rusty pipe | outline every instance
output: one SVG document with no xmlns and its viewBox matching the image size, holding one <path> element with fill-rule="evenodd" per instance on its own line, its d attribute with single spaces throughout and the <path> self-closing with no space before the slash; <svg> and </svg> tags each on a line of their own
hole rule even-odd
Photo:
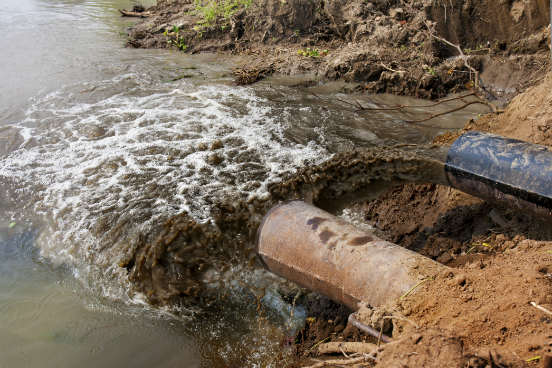
<svg viewBox="0 0 552 368">
<path fill-rule="evenodd" d="M 304 287 L 324 295 L 337 302 L 345 305 L 354 310 L 358 310 L 358 303 L 362 301 L 372 306 L 381 306 L 396 300 L 410 291 L 423 280 L 433 276 L 447 268 L 424 256 L 378 238 L 374 234 L 360 230 L 342 219 L 302 201 L 295 200 L 283 203 L 272 208 L 265 216 L 258 230 L 257 239 L 257 252 L 269 270 Z"/>
</svg>

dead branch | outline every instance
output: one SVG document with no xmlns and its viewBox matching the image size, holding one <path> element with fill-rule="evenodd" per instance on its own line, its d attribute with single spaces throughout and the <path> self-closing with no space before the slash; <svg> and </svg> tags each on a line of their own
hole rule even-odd
<svg viewBox="0 0 552 368">
<path fill-rule="evenodd" d="M 318 350 L 319 354 L 323 354 L 348 353 L 364 353 L 368 354 L 371 353 L 377 349 L 376 345 L 370 343 L 356 342 L 327 342 L 319 345 Z"/>
<path fill-rule="evenodd" d="M 385 69 L 392 72 L 397 73 L 405 73 L 405 71 L 403 70 L 395 70 L 387 66 L 383 63 L 383 62 L 379 64 Z"/>
<path fill-rule="evenodd" d="M 120 12 L 123 17 L 134 17 L 145 18 L 151 16 L 151 13 L 149 12 L 141 12 L 129 11 L 122 9 L 117 10 Z"/>
<path fill-rule="evenodd" d="M 341 366 L 350 365 L 354 364 L 367 362 L 370 360 L 375 360 L 376 358 L 372 355 L 365 354 L 361 357 L 347 359 L 327 360 L 323 361 L 319 361 L 315 364 L 304 368 L 321 368 L 327 366 L 335 366 L 333 365 Z"/>
<path fill-rule="evenodd" d="M 534 307 L 543 312 L 549 315 L 552 315 L 552 312 L 545 308 L 541 306 L 534 302 L 529 303 Z"/>
<path fill-rule="evenodd" d="M 475 74 L 474 75 L 474 84 L 475 88 L 479 88 L 479 72 L 468 63 L 468 58 L 463 52 L 460 46 L 456 45 L 449 41 L 434 34 L 431 28 L 426 21 L 426 26 L 429 32 L 430 36 L 441 42 L 450 46 L 454 48 L 458 51 L 459 57 L 463 60 L 464 64 L 470 71 L 470 80 L 471 78 L 471 73 Z"/>
<path fill-rule="evenodd" d="M 484 87 L 480 78 L 479 72 L 469 64 L 468 60 L 468 56 L 465 55 L 460 46 L 453 43 L 443 38 L 436 35 L 432 30 L 429 24 L 426 22 L 426 26 L 429 32 L 430 36 L 443 43 L 452 47 L 456 49 L 465 66 L 470 72 L 470 79 L 472 79 L 472 72 L 473 74 L 473 78 L 474 88 L 480 92 L 474 95 L 480 100 L 482 104 L 489 106 L 494 113 L 504 112 L 497 109 L 495 105 L 485 99 L 486 98 L 481 97 L 482 93 L 486 91 Z"/>
<path fill-rule="evenodd" d="M 433 114 L 424 119 L 407 121 L 409 123 L 421 123 L 435 118 L 441 116 L 461 110 L 473 104 L 482 104 L 488 106 L 493 113 L 500 113 L 504 111 L 497 109 L 494 105 L 478 95 L 476 92 L 471 92 L 460 96 L 445 98 L 438 101 L 432 104 L 426 105 L 398 105 L 386 108 L 369 108 L 362 106 L 356 99 L 353 103 L 340 99 L 335 99 L 338 101 L 358 108 L 354 112 L 381 111 L 402 111 L 411 108 L 431 108 L 446 102 L 457 100 L 464 102 L 462 106 L 458 107 L 439 113 Z M 463 99 L 470 96 L 474 96 L 476 99 L 475 101 L 467 102 Z M 419 126 L 424 126 L 426 125 L 419 124 Z"/>
<path fill-rule="evenodd" d="M 432 104 L 424 105 L 397 105 L 392 107 L 386 108 L 369 108 L 362 106 L 359 102 L 355 100 L 355 104 L 349 102 L 344 100 L 338 99 L 336 100 L 338 101 L 352 106 L 359 107 L 359 111 L 394 111 L 406 109 L 411 108 L 427 108 L 434 107 L 443 103 L 462 99 L 470 96 L 474 96 L 478 97 L 475 92 L 471 92 L 466 94 L 459 96 L 445 98 L 438 100 Z M 481 104 L 486 104 L 488 103 L 482 101 Z"/>
<path fill-rule="evenodd" d="M 392 341 L 392 339 L 384 334 L 380 334 L 380 332 L 369 326 L 359 321 L 354 317 L 353 313 L 351 313 L 348 318 L 348 322 L 357 328 L 366 333 L 374 337 L 381 339 L 382 342 L 388 343 Z"/>
</svg>

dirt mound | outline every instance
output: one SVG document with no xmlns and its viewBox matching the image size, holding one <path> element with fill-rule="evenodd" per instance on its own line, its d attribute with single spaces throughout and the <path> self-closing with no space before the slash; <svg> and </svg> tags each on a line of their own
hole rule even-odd
<svg viewBox="0 0 552 368">
<path fill-rule="evenodd" d="M 548 73 L 543 81 L 512 100 L 504 114 L 497 116 L 490 115 L 476 121 L 471 122 L 467 128 L 474 130 L 491 131 L 501 135 L 543 145 L 552 146 L 552 74 Z"/>
<path fill-rule="evenodd" d="M 454 268 L 420 287 L 415 297 L 401 302 L 398 309 L 406 316 L 412 319 L 421 326 L 444 329 L 461 340 L 467 350 L 476 351 L 482 348 L 492 349 L 517 355 L 518 360 L 526 360 L 546 354 L 552 342 L 552 316 L 532 306 L 531 302 L 551 308 L 552 304 L 552 280 L 550 272 L 552 265 L 552 243 L 518 239 L 514 241 L 504 236 L 500 236 L 481 244 L 481 248 L 490 247 L 491 251 L 471 253 L 457 257 L 451 264 Z"/>
<path fill-rule="evenodd" d="M 471 66 L 480 71 L 490 98 L 506 100 L 538 79 L 538 71 L 548 63 L 548 7 L 545 0 L 499 2 L 488 0 L 437 0 L 375 0 L 371 1 L 347 0 L 310 1 L 304 0 L 261 0 L 245 3 L 238 1 L 223 14 L 208 19 L 196 3 L 164 0 L 146 11 L 153 15 L 136 25 L 130 32 L 129 45 L 136 47 L 175 47 L 188 52 L 218 51 L 243 55 L 247 58 L 242 66 L 241 81 L 253 82 L 273 72 L 293 74 L 307 72 L 315 74 L 317 78 L 342 79 L 359 84 L 358 89 L 373 92 L 384 92 L 430 98 L 437 98 L 468 87 L 473 77 L 453 48 L 433 38 L 428 30 L 433 27 L 435 33 L 461 46 Z M 499 75 L 493 72 L 498 68 L 510 71 Z M 255 78 L 243 78 L 247 71 L 255 74 Z"/>
<path fill-rule="evenodd" d="M 376 366 L 381 367 L 397 368 L 401 367 L 425 367 L 429 368 L 456 367 L 482 368 L 489 367 L 525 367 L 525 364 L 509 354 L 501 354 L 494 351 L 471 353 L 467 351 L 462 339 L 446 331 L 432 328 L 427 330 L 422 334 L 413 334 L 404 339 L 384 347 L 382 352 L 378 358 Z"/>
</svg>

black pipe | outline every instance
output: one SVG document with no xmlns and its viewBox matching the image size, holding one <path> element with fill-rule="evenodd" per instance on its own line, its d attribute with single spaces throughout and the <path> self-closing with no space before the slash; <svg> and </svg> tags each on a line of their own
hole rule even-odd
<svg viewBox="0 0 552 368">
<path fill-rule="evenodd" d="M 445 167 L 446 176 L 450 186 L 472 195 L 494 202 L 523 210 L 529 210 L 539 215 L 552 216 L 552 153 L 547 147 L 486 133 L 471 131 L 462 135 L 453 143 L 448 152 Z"/>
</svg>

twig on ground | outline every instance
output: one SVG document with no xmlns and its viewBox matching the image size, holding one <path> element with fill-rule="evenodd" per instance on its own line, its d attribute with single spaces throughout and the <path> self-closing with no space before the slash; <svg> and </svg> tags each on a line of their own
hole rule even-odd
<svg viewBox="0 0 552 368">
<path fill-rule="evenodd" d="M 347 358 L 350 358 L 349 354 L 348 356 L 347 353 L 343 350 L 344 349 L 340 347 L 339 349 L 343 355 Z"/>
<path fill-rule="evenodd" d="M 387 66 L 383 63 L 383 62 L 379 64 L 385 69 L 392 72 L 399 73 L 405 73 L 405 71 L 403 70 L 395 70 Z"/>
<path fill-rule="evenodd" d="M 380 329 L 378 337 L 377 345 L 378 349 L 380 346 L 381 340 L 383 333 L 384 321 L 382 318 L 380 325 Z"/>
<path fill-rule="evenodd" d="M 377 346 L 371 343 L 357 342 L 328 342 L 328 343 L 319 344 L 318 351 L 321 354 L 326 354 L 343 353 L 347 357 L 346 353 L 371 353 L 377 349 Z"/>
<path fill-rule="evenodd" d="M 363 356 L 355 358 L 345 359 L 331 360 L 319 361 L 315 364 L 304 368 L 321 368 L 327 366 L 336 366 L 334 365 L 341 366 L 349 365 L 366 362 L 370 360 L 375 360 L 376 358 L 371 354 L 364 354 Z"/>
<path fill-rule="evenodd" d="M 379 331 L 378 331 L 371 327 L 366 325 L 363 323 L 359 321 L 354 317 L 353 313 L 351 313 L 348 318 L 348 322 L 350 323 L 357 328 L 366 333 L 372 336 L 377 338 L 381 338 L 381 341 L 388 343 L 392 341 L 392 339 L 384 334 L 380 335 Z"/>
<path fill-rule="evenodd" d="M 530 302 L 531 305 L 541 311 L 547 314 L 552 316 L 552 311 L 549 310 L 541 306 L 534 302 Z"/>
</svg>

